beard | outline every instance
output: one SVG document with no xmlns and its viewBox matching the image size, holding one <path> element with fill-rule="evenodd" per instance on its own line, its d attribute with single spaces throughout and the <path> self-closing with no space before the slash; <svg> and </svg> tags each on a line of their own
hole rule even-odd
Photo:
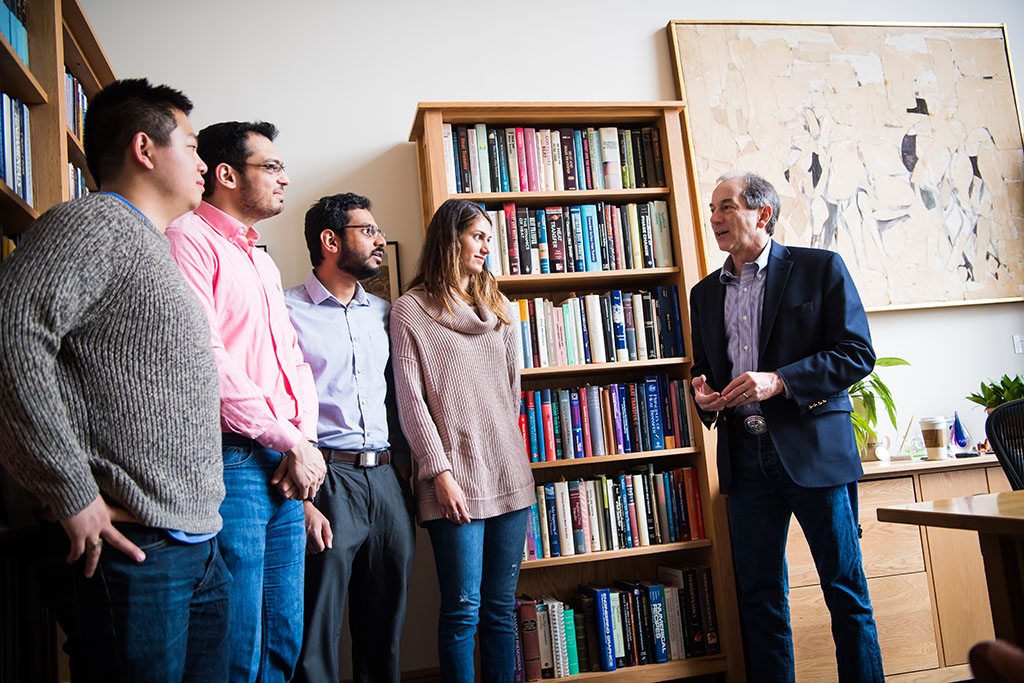
<svg viewBox="0 0 1024 683">
<path fill-rule="evenodd" d="M 258 189 L 242 174 L 239 200 L 242 211 L 245 215 L 255 220 L 261 220 L 278 215 L 283 211 L 283 203 L 277 202 L 272 194 L 268 194 Z"/>
<path fill-rule="evenodd" d="M 371 253 L 364 256 L 352 252 L 346 249 L 338 261 L 338 269 L 351 275 L 358 280 L 362 280 L 377 275 L 380 271 L 381 267 L 370 260 L 374 254 L 378 254 L 383 258 L 384 253 L 382 249 L 374 249 Z"/>
</svg>

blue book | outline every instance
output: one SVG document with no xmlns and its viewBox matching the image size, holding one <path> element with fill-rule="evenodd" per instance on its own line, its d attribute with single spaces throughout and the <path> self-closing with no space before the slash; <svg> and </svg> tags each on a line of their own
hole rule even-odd
<svg viewBox="0 0 1024 683">
<path fill-rule="evenodd" d="M 624 521 L 623 526 L 625 541 L 625 547 L 633 547 L 631 516 L 629 512 L 629 499 L 633 496 L 632 486 L 627 486 L 624 474 L 618 474 L 617 478 Z"/>
<path fill-rule="evenodd" d="M 579 593 L 594 600 L 596 620 L 596 630 L 600 660 L 599 664 L 602 671 L 612 671 L 616 669 L 616 663 L 613 632 L 612 627 L 612 608 L 609 588 L 600 588 L 591 584 L 585 585 L 581 584 L 577 586 Z"/>
<path fill-rule="evenodd" d="M 523 353 L 523 358 L 524 368 L 534 368 L 534 363 L 532 349 L 532 340 L 530 326 L 530 321 L 526 312 L 529 309 L 519 301 L 521 338 Z M 527 319 L 523 319 L 525 314 Z"/>
<path fill-rule="evenodd" d="M 560 403 L 558 394 L 558 390 L 550 390 L 546 389 L 541 392 L 548 392 L 551 406 L 553 435 L 555 447 L 555 459 L 559 460 L 565 457 L 562 440 L 562 428 Z"/>
<path fill-rule="evenodd" d="M 614 452 L 620 454 L 626 453 L 624 442 L 624 432 L 622 424 L 622 420 L 621 405 L 619 395 L 619 387 L 615 384 L 609 385 L 610 403 L 612 414 L 612 422 L 615 433 L 615 437 Z"/>
<path fill-rule="evenodd" d="M 592 363 L 592 358 L 590 344 L 590 332 L 588 324 L 585 305 L 583 297 L 578 297 L 583 344 L 584 356 L 584 363 L 588 364 Z"/>
<path fill-rule="evenodd" d="M 666 616 L 664 594 L 664 589 L 661 585 L 643 581 L 638 584 L 646 594 L 650 613 L 652 642 L 648 643 L 648 658 L 651 663 L 663 663 L 668 661 L 668 644 L 666 630 Z"/>
<path fill-rule="evenodd" d="M 533 538 L 536 558 L 544 558 L 543 552 L 542 537 L 540 526 L 539 513 L 538 505 L 535 501 L 529 508 L 529 532 Z"/>
<path fill-rule="evenodd" d="M 582 135 L 583 131 L 579 129 L 573 129 L 573 146 L 576 163 L 575 163 L 577 183 L 577 189 L 581 190 L 592 189 L 587 186 L 587 171 L 583 149 Z"/>
<path fill-rule="evenodd" d="M 559 532 L 554 487 L 554 483 L 546 483 L 544 486 L 545 502 L 548 528 L 549 534 L 549 545 L 551 553 L 551 557 L 560 557 Z"/>
<path fill-rule="evenodd" d="M 11 29 L 12 25 L 12 14 L 5 1 L 4 3 L 0 3 L 0 32 L 7 41 L 13 48 L 13 37 Z"/>
<path fill-rule="evenodd" d="M 682 332 L 681 313 L 679 298 L 678 287 L 674 285 L 669 287 L 671 302 L 671 314 L 673 318 L 674 329 L 676 330 L 676 356 L 683 357 L 686 355 L 685 348 L 685 340 Z"/>
<path fill-rule="evenodd" d="M 620 417 L 623 435 L 623 445 L 624 453 L 632 453 L 634 450 L 631 437 L 630 421 L 629 417 L 630 413 L 628 403 L 628 393 L 624 384 L 618 384 L 617 389 L 619 405 Z"/>
<path fill-rule="evenodd" d="M 546 441 L 544 436 L 543 405 L 543 399 L 541 391 L 533 391 L 534 409 L 535 420 L 533 424 L 534 430 L 534 437 L 537 443 L 537 449 L 538 455 L 537 462 L 543 462 L 547 460 L 546 445 Z M 550 394 L 547 401 L 550 405 Z"/>
<path fill-rule="evenodd" d="M 676 356 L 678 347 L 677 343 L 678 331 L 672 312 L 671 286 L 658 286 L 656 292 L 658 303 L 657 307 L 658 319 L 656 323 L 659 327 L 659 335 L 662 357 L 669 357 Z"/>
<path fill-rule="evenodd" d="M 526 391 L 526 398 L 527 430 L 529 441 L 530 462 L 536 462 L 540 461 L 536 430 L 537 420 L 536 406 L 534 392 Z"/>
<path fill-rule="evenodd" d="M 674 488 L 672 484 L 672 479 L 670 474 L 666 472 L 656 475 L 661 477 L 665 491 L 666 506 L 669 535 L 669 542 L 677 542 L 681 539 L 678 534 L 676 505 Z"/>
<path fill-rule="evenodd" d="M 537 236 L 540 265 L 540 273 L 545 274 L 550 273 L 550 245 L 545 211 L 542 209 L 535 210 L 535 219 L 537 230 Z"/>
<path fill-rule="evenodd" d="M 581 207 L 579 206 L 569 206 L 569 215 L 571 222 L 570 236 L 573 243 L 573 263 L 575 272 L 584 272 L 587 268 L 584 253 L 584 230 Z"/>
<path fill-rule="evenodd" d="M 627 341 L 623 303 L 623 296 L 621 290 L 612 290 L 610 293 L 612 312 L 612 321 L 616 360 L 622 360 L 620 350 L 628 358 L 629 354 Z"/>
<path fill-rule="evenodd" d="M 598 217 L 596 205 L 589 204 L 580 206 L 583 222 L 583 231 L 585 266 L 585 271 L 602 271 L 602 265 L 599 238 Z"/>
<path fill-rule="evenodd" d="M 500 192 L 510 192 L 509 185 L 507 158 L 507 151 L 505 145 L 505 139 L 504 130 L 500 129 L 488 128 L 488 138 L 489 148 L 492 135 L 495 141 L 495 161 L 498 171 Z"/>
<path fill-rule="evenodd" d="M 578 388 L 574 388 L 569 391 L 570 399 L 572 426 L 573 444 L 575 452 L 574 458 L 583 458 L 585 453 L 583 439 L 579 394 Z"/>
<path fill-rule="evenodd" d="M 662 419 L 662 400 L 660 395 L 659 384 L 657 376 L 645 376 L 645 390 L 650 437 L 650 450 L 661 450 L 665 449 L 664 433 Z"/>
<path fill-rule="evenodd" d="M 573 418 L 569 390 L 565 389 L 557 389 L 558 397 L 559 415 L 561 422 L 562 446 L 562 453 L 560 457 L 567 459 L 574 459 L 576 455 L 573 432 Z"/>
</svg>

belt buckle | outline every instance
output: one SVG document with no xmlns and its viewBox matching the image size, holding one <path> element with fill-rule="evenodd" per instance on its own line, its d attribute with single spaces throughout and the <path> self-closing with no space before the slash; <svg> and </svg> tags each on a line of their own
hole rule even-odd
<svg viewBox="0 0 1024 683">
<path fill-rule="evenodd" d="M 361 451 L 359 454 L 358 465 L 361 467 L 373 467 L 378 465 L 378 451 Z"/>
<path fill-rule="evenodd" d="M 760 435 L 766 433 L 768 428 L 765 418 L 761 415 L 748 415 L 743 422 L 744 427 L 748 433 L 755 435 Z"/>
</svg>

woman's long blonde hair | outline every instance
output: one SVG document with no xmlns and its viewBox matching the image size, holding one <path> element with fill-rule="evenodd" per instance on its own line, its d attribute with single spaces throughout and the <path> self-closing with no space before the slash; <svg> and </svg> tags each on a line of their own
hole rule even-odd
<svg viewBox="0 0 1024 683">
<path fill-rule="evenodd" d="M 452 311 L 451 302 L 457 298 L 471 304 L 482 305 L 495 314 L 501 324 L 511 324 L 509 312 L 492 273 L 485 267 L 480 274 L 470 275 L 467 287 L 463 289 L 461 282 L 461 245 L 460 238 L 480 217 L 491 223 L 489 216 L 479 205 L 460 199 L 449 199 L 442 204 L 435 213 L 427 229 L 418 272 L 409 287 L 422 285 L 429 296 L 443 303 L 448 311 Z"/>
</svg>

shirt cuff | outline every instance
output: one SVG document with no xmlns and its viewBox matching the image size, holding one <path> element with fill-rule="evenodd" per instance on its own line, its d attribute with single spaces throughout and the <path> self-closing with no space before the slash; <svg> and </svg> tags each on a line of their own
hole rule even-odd
<svg viewBox="0 0 1024 683">
<path fill-rule="evenodd" d="M 278 422 L 279 423 L 256 438 L 259 443 L 270 450 L 283 453 L 292 449 L 299 441 L 308 440 L 298 428 L 288 421 Z"/>
</svg>

